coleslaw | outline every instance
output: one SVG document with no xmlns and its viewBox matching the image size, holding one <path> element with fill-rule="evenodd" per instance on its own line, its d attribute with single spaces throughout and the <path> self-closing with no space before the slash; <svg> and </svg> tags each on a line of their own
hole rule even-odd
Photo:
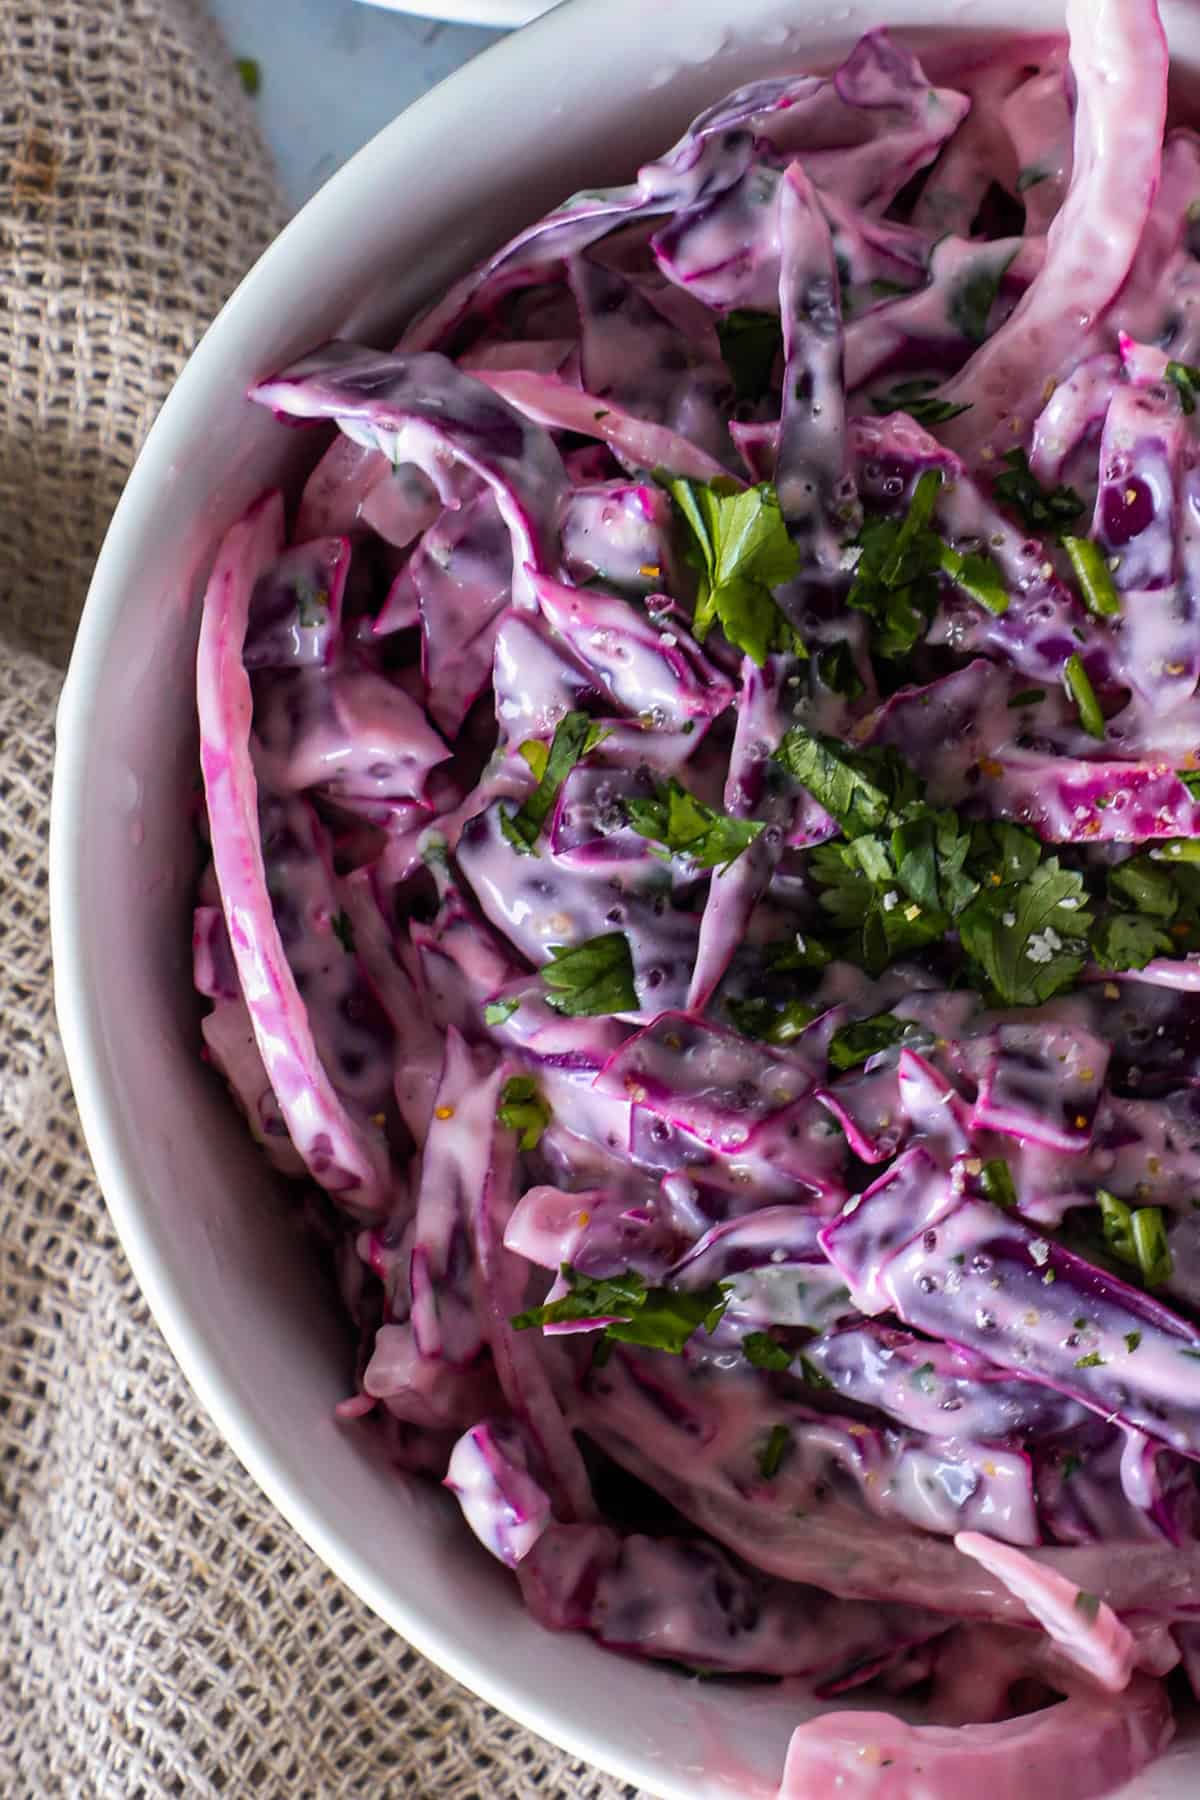
<svg viewBox="0 0 1200 1800">
<path fill-rule="evenodd" d="M 299 499 L 266 493 L 222 542 L 205 596 L 197 664 L 206 847 L 192 935 L 205 1045 L 266 1155 L 313 1203 L 361 1348 L 346 1420 L 370 1420 L 400 1467 L 443 1481 L 542 1624 L 712 1676 L 801 1677 L 824 1700 L 863 1688 L 923 1706 L 922 1722 L 835 1709 L 796 1730 L 779 1794 L 955 1799 L 985 1771 L 996 1794 L 1108 1795 L 1165 1748 L 1180 1698 L 1200 1690 L 1200 340 L 1200 137 L 1166 124 L 1168 55 L 1154 0 L 1069 0 L 1069 34 L 968 58 L 942 86 L 888 33 L 866 36 L 835 73 L 772 76 L 717 102 L 629 186 L 577 195 L 468 274 L 407 330 L 394 352 L 331 342 L 254 388 L 255 401 L 327 432 Z"/>
</svg>

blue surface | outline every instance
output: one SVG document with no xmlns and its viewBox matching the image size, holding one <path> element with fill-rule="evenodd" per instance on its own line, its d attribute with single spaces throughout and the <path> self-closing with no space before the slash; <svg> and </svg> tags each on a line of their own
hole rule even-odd
<svg viewBox="0 0 1200 1800">
<path fill-rule="evenodd" d="M 502 34 L 482 28 L 457 26 L 380 10 L 353 0 L 207 0 L 235 57 L 253 58 L 260 66 L 262 85 L 255 103 L 292 207 L 298 208 L 347 158 L 418 96 Z"/>
</svg>

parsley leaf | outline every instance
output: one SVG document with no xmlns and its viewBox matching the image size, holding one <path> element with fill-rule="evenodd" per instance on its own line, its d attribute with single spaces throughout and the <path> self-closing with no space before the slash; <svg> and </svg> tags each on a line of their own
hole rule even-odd
<svg viewBox="0 0 1200 1800">
<path fill-rule="evenodd" d="M 800 566 L 800 553 L 788 533 L 775 489 L 766 483 L 741 490 L 722 480 L 708 485 L 682 478 L 666 478 L 665 484 L 691 534 L 687 554 L 700 576 L 693 626 L 695 637 L 702 642 L 715 621 L 719 622 L 728 640 L 762 666 L 772 649 L 800 649 L 796 634 L 776 603 L 773 590 L 794 578 Z"/>
<path fill-rule="evenodd" d="M 940 470 L 928 470 L 917 481 L 907 510 L 902 519 L 875 518 L 865 521 L 856 539 L 861 551 L 846 604 L 867 614 L 873 623 L 873 649 L 884 658 L 893 659 L 907 654 L 927 629 L 938 601 L 938 577 L 945 545 L 929 525 L 942 481 Z"/>
<path fill-rule="evenodd" d="M 1091 539 L 1065 535 L 1061 540 L 1069 558 L 1086 605 L 1093 614 L 1102 617 L 1119 617 L 1121 610 L 1120 600 L 1107 563 L 1099 546 Z"/>
<path fill-rule="evenodd" d="M 733 378 L 736 400 L 740 402 L 752 402 L 763 398 L 770 390 L 773 371 L 778 357 L 782 351 L 782 325 L 778 314 L 745 309 L 734 309 L 716 323 L 721 356 Z"/>
<path fill-rule="evenodd" d="M 1180 892 L 1173 873 L 1146 853 L 1132 857 L 1110 870 L 1108 877 L 1109 894 L 1134 907 L 1139 913 L 1158 920 L 1169 921 L 1175 917 L 1180 905 Z"/>
<path fill-rule="evenodd" d="M 754 1367 L 774 1372 L 783 1372 L 791 1366 L 792 1352 L 764 1331 L 755 1331 L 747 1334 L 741 1340 L 742 1354 Z"/>
<path fill-rule="evenodd" d="M 1007 469 L 993 482 L 993 492 L 1000 502 L 1018 514 L 1028 530 L 1038 535 L 1059 531 L 1063 525 L 1077 517 L 1084 511 L 1084 502 L 1075 489 L 1061 484 L 1052 490 L 1043 488 L 1031 471 L 1027 455 L 1023 449 L 1014 449 L 1002 457 Z"/>
<path fill-rule="evenodd" d="M 970 410 L 970 403 L 954 403 L 935 397 L 936 389 L 941 385 L 937 378 L 919 377 L 900 382 L 890 389 L 872 398 L 873 409 L 880 414 L 902 411 L 916 421 L 928 425 L 944 422 Z"/>
<path fill-rule="evenodd" d="M 962 553 L 945 543 L 941 552 L 941 568 L 968 596 L 997 616 L 1007 611 L 1010 601 L 1000 570 L 992 558 L 980 552 Z"/>
<path fill-rule="evenodd" d="M 536 854 L 536 843 L 565 779 L 579 761 L 597 747 L 608 733 L 582 712 L 574 711 L 566 714 L 556 726 L 548 752 L 535 740 L 521 746 L 521 751 L 538 779 L 537 785 L 518 811 L 510 813 L 501 806 L 499 816 L 502 833 L 511 846 L 521 854 Z"/>
<path fill-rule="evenodd" d="M 521 1001 L 514 996 L 499 1001 L 487 1003 L 484 1008 L 484 1021 L 487 1026 L 494 1027 L 504 1024 L 517 1011 Z"/>
<path fill-rule="evenodd" d="M 344 951 L 352 954 L 355 950 L 356 942 L 353 924 L 348 914 L 343 910 L 339 910 L 331 918 L 331 927 Z"/>
<path fill-rule="evenodd" d="M 696 798 L 673 777 L 656 785 L 654 798 L 632 798 L 625 803 L 626 817 L 636 833 L 663 845 L 671 854 L 686 855 L 701 869 L 727 869 L 750 845 L 763 829 L 762 821 L 737 819 L 711 808 Z"/>
<path fill-rule="evenodd" d="M 502 1090 L 496 1116 L 503 1127 L 518 1131 L 520 1150 L 527 1151 L 536 1148 L 552 1117 L 551 1109 L 539 1092 L 536 1082 L 530 1075 L 510 1078 Z"/>
<path fill-rule="evenodd" d="M 1086 959 L 1086 944 L 1082 941 L 1091 923 L 1083 879 L 1079 872 L 1063 869 L 1055 856 L 1043 860 L 1018 886 L 983 888 L 959 917 L 958 926 L 964 950 L 975 961 L 991 989 L 1008 1005 L 1039 1005 L 1074 982 Z"/>
<path fill-rule="evenodd" d="M 847 643 L 841 641 L 820 651 L 816 661 L 816 668 L 819 679 L 830 691 L 850 701 L 859 698 L 865 690 L 852 653 Z"/>
<path fill-rule="evenodd" d="M 847 1025 L 832 1035 L 828 1048 L 828 1058 L 831 1065 L 841 1072 L 863 1065 L 872 1055 L 896 1045 L 912 1028 L 910 1022 L 899 1019 L 892 1013 L 886 1012 Z"/>
<path fill-rule="evenodd" d="M 1015 249 L 999 258 L 981 255 L 950 291 L 947 304 L 947 320 L 970 342 L 980 344 L 986 340 L 991 312 L 997 299 L 1003 278 L 1016 253 Z"/>
<path fill-rule="evenodd" d="M 248 57 L 235 58 L 235 66 L 243 91 L 250 97 L 256 96 L 261 88 L 261 67 L 256 59 Z"/>
<path fill-rule="evenodd" d="M 547 1004 L 570 1017 L 601 1016 L 635 1010 L 638 1004 L 630 945 L 624 933 L 614 932 L 595 937 L 572 947 L 556 946 L 551 948 L 552 962 L 543 967 L 542 974 L 548 988 Z"/>
<path fill-rule="evenodd" d="M 853 750 L 835 739 L 794 727 L 785 734 L 773 756 L 838 823 L 849 838 L 877 830 L 904 805 L 920 797 L 920 783 L 895 750 L 876 748 Z"/>
<path fill-rule="evenodd" d="M 1098 1596 L 1080 1588 L 1075 1595 L 1074 1607 L 1089 1624 L 1093 1622 L 1098 1618 L 1101 1601 Z"/>
<path fill-rule="evenodd" d="M 607 1320 L 605 1335 L 617 1341 L 680 1355 L 690 1337 L 702 1325 L 710 1334 L 719 1322 L 729 1300 L 725 1288 L 717 1283 L 697 1291 L 647 1287 L 642 1276 L 633 1271 L 607 1279 L 595 1280 L 579 1275 L 568 1263 L 560 1271 L 571 1292 L 559 1300 L 515 1315 L 510 1322 L 519 1331 L 551 1324 Z"/>
<path fill-rule="evenodd" d="M 819 1008 L 795 999 L 779 1007 L 767 997 L 727 1001 L 725 1009 L 734 1027 L 744 1035 L 781 1047 L 791 1044 L 818 1014 Z"/>
<path fill-rule="evenodd" d="M 1100 967 L 1115 972 L 1142 969 L 1155 957 L 1171 955 L 1174 948 L 1173 941 L 1161 924 L 1151 917 L 1134 912 L 1118 911 L 1102 917 L 1092 930 L 1090 941 L 1093 958 Z"/>
</svg>

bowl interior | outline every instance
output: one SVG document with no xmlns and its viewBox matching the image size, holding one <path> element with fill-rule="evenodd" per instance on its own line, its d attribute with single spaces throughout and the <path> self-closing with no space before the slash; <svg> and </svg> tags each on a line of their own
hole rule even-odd
<svg viewBox="0 0 1200 1800">
<path fill-rule="evenodd" d="M 326 1276 L 293 1226 L 219 1084 L 200 1063 L 190 971 L 190 903 L 196 869 L 193 665 L 202 580 L 221 532 L 263 486 L 290 478 L 313 457 L 313 439 L 285 430 L 242 398 L 249 383 L 330 335 L 387 343 L 410 310 L 508 233 L 575 188 L 627 177 L 640 159 L 663 148 L 699 106 L 745 79 L 783 67 L 829 65 L 863 30 L 888 21 L 943 57 L 1059 22 L 1063 7 L 1040 0 L 903 0 L 819 8 L 792 0 L 576 0 L 467 67 L 381 135 L 307 207 L 252 273 L 198 349 L 155 426 L 115 518 L 93 584 L 61 706 L 52 831 L 53 932 L 60 1022 L 89 1143 L 114 1220 L 154 1313 L 199 1397 L 252 1475 L 328 1564 L 407 1638 L 494 1703 L 572 1751 L 669 1800 L 693 1800 L 698 1793 L 772 1794 L 791 1728 L 815 1708 L 799 1691 L 708 1687 L 540 1630 L 523 1612 L 510 1579 L 475 1545 L 445 1496 L 399 1478 L 373 1454 L 369 1432 L 335 1426 L 332 1408 L 348 1389 L 348 1346 Z M 1136 1786 L 1138 1800 L 1178 1800 L 1195 1791 L 1195 1761 L 1183 1751 Z M 1200 64 L 1200 22 L 1180 3 L 1167 11 L 1178 56 Z"/>
</svg>

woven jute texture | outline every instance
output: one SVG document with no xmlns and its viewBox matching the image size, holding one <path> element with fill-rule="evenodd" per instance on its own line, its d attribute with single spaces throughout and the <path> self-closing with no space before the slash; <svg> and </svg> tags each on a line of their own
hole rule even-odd
<svg viewBox="0 0 1200 1800">
<path fill-rule="evenodd" d="M 0 0 L 0 1035 L 0 1797 L 129 1800 L 158 1795 L 460 1800 L 540 1795 L 615 1800 L 622 1790 L 504 1721 L 417 1657 L 322 1569 L 261 1497 L 199 1411 L 148 1316 L 109 1225 L 76 1123 L 52 1014 L 46 898 L 46 854 L 54 702 L 92 561 L 139 441 L 199 332 L 280 221 L 279 199 L 227 51 L 190 0 Z"/>
</svg>

